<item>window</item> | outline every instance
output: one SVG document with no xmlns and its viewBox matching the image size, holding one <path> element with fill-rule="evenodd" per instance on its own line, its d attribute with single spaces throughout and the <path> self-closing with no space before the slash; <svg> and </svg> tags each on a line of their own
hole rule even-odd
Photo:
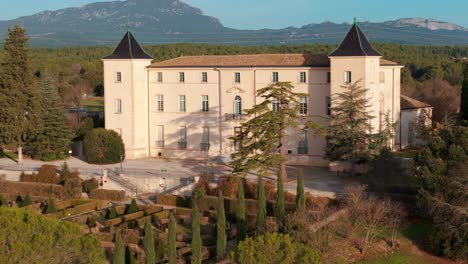
<svg viewBox="0 0 468 264">
<path fill-rule="evenodd" d="M 299 83 L 306 83 L 306 72 L 300 72 L 299 77 Z"/>
<path fill-rule="evenodd" d="M 202 130 L 202 141 L 200 145 L 202 151 L 203 150 L 209 150 L 210 145 L 209 142 L 209 127 L 203 127 Z"/>
<path fill-rule="evenodd" d="M 351 71 L 345 71 L 344 76 L 344 82 L 346 83 L 350 83 L 352 82 L 352 78 Z"/>
<path fill-rule="evenodd" d="M 331 81 L 331 72 L 327 72 L 327 83 L 330 83 Z"/>
<path fill-rule="evenodd" d="M 331 115 L 331 98 L 332 97 L 328 96 L 326 98 L 326 111 L 327 115 Z"/>
<path fill-rule="evenodd" d="M 234 75 L 234 82 L 236 83 L 240 83 L 241 81 L 241 76 L 240 72 L 235 72 Z"/>
<path fill-rule="evenodd" d="M 202 99 L 201 106 L 201 110 L 204 112 L 208 112 L 209 110 L 209 104 L 208 95 L 202 95 L 201 98 Z"/>
<path fill-rule="evenodd" d="M 186 149 L 187 147 L 186 131 L 186 127 L 184 126 L 183 126 L 179 128 L 179 142 L 178 140 L 179 149 Z"/>
<path fill-rule="evenodd" d="M 307 106 L 307 102 L 308 98 L 305 96 L 303 97 L 301 97 L 299 103 L 300 103 L 300 107 L 299 111 L 301 115 L 307 115 L 308 111 Z"/>
<path fill-rule="evenodd" d="M 301 155 L 308 154 L 308 130 L 305 129 L 300 132 L 298 146 L 298 154 L 303 154 Z"/>
<path fill-rule="evenodd" d="M 278 100 L 276 99 L 272 99 L 272 111 L 276 112 L 279 111 L 280 105 Z"/>
<path fill-rule="evenodd" d="M 122 81 L 122 77 L 121 72 L 116 72 L 115 81 L 117 82 L 121 82 Z"/>
<path fill-rule="evenodd" d="M 236 96 L 234 102 L 234 111 L 233 115 L 234 119 L 241 119 L 242 117 L 242 100 L 240 96 Z"/>
<path fill-rule="evenodd" d="M 179 82 L 183 83 L 184 81 L 185 83 L 185 73 L 183 72 L 179 72 Z"/>
<path fill-rule="evenodd" d="M 157 101 L 156 110 L 159 112 L 163 112 L 164 110 L 164 104 L 163 95 L 157 95 L 156 98 L 157 96 Z"/>
<path fill-rule="evenodd" d="M 234 140 L 234 147 L 235 151 L 239 151 L 241 148 L 241 141 L 239 140 Z M 235 137 L 239 136 L 242 132 L 242 127 L 235 127 L 234 130 L 234 137 Z"/>
<path fill-rule="evenodd" d="M 206 83 L 207 81 L 208 83 L 208 77 L 207 72 L 202 72 L 201 75 L 201 81 Z"/>
<path fill-rule="evenodd" d="M 180 95 L 178 96 L 179 102 L 179 112 L 186 112 L 186 100 L 185 95 Z"/>
<path fill-rule="evenodd" d="M 163 73 L 162 72 L 158 72 L 157 75 L 157 82 L 161 83 L 162 81 L 163 83 Z"/>
<path fill-rule="evenodd" d="M 385 73 L 384 72 L 380 72 L 379 77 L 380 84 L 381 83 L 385 83 Z"/>
<path fill-rule="evenodd" d="M 121 99 L 116 99 L 115 102 L 115 112 L 118 113 L 122 113 L 122 104 Z"/>
<path fill-rule="evenodd" d="M 157 126 L 156 137 L 156 146 L 160 148 L 164 148 L 164 127 L 163 125 L 159 125 Z"/>
<path fill-rule="evenodd" d="M 279 80 L 279 76 L 278 72 L 273 72 L 272 75 L 272 82 L 278 82 Z"/>
</svg>

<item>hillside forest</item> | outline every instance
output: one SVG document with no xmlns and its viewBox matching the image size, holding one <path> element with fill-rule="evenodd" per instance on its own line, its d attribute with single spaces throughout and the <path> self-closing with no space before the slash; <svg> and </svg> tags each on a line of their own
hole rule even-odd
<svg viewBox="0 0 468 264">
<path fill-rule="evenodd" d="M 458 111 L 460 89 L 463 79 L 462 69 L 464 61 L 468 58 L 468 47 L 455 47 L 415 46 L 392 44 L 385 44 L 373 43 L 374 47 L 383 54 L 385 59 L 397 62 L 405 66 L 402 70 L 402 93 L 430 104 L 434 106 L 435 119 L 439 120 Z M 54 80 L 65 107 L 80 107 L 83 95 L 91 95 L 102 96 L 104 91 L 102 78 L 103 74 L 102 63 L 99 59 L 113 52 L 113 47 L 68 47 L 70 48 L 49 49 L 39 48 L 31 49 L 31 65 L 36 77 L 46 74 Z M 210 55 L 280 53 L 310 53 L 327 55 L 337 46 L 319 44 L 295 46 L 260 46 L 256 47 L 248 46 L 195 44 L 169 44 L 169 45 L 144 46 L 147 53 L 153 56 L 154 61 L 162 61 L 180 56 L 201 55 Z"/>
</svg>

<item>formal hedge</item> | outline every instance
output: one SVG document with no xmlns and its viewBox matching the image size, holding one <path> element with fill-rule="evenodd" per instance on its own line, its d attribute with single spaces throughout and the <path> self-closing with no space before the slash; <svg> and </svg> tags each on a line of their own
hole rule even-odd
<svg viewBox="0 0 468 264">
<path fill-rule="evenodd" d="M 18 182 L 0 181 L 0 192 L 6 196 L 10 197 L 13 195 L 24 195 L 28 194 L 33 197 L 49 197 L 62 200 L 65 199 L 75 198 L 79 198 L 82 194 L 74 194 L 77 196 L 70 196 L 70 194 L 63 186 L 59 185 L 39 183 L 25 182 Z"/>
<path fill-rule="evenodd" d="M 42 165 L 37 173 L 28 174 L 22 173 L 20 177 L 20 181 L 25 182 L 47 183 L 52 184 L 60 184 L 61 181 L 57 171 L 57 167 L 53 165 L 49 165 L 45 164 L 47 165 Z"/>
<path fill-rule="evenodd" d="M 98 189 L 93 189 L 89 194 L 89 198 L 93 199 L 104 200 L 119 201 L 123 201 L 125 197 L 125 191 L 112 190 Z"/>
<path fill-rule="evenodd" d="M 111 130 L 107 130 L 102 128 L 97 128 L 90 131 L 85 135 L 83 142 L 83 146 L 84 154 L 88 163 L 95 164 L 112 164 L 122 162 L 125 158 L 125 149 L 123 141 L 120 135 L 116 132 Z"/>
</svg>

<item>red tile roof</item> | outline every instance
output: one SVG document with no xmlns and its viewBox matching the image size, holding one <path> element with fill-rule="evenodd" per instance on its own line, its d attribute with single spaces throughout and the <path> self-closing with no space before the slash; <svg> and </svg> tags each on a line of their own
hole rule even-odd
<svg viewBox="0 0 468 264">
<path fill-rule="evenodd" d="M 417 100 L 404 95 L 401 95 L 400 106 L 401 106 L 401 110 L 406 110 L 423 108 L 427 108 L 432 107 L 432 106 L 428 104 Z"/>
</svg>

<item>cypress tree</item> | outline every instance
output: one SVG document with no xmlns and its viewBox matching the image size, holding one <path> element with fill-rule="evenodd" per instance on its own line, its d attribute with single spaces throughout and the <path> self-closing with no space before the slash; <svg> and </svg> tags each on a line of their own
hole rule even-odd
<svg viewBox="0 0 468 264">
<path fill-rule="evenodd" d="M 136 264 L 136 262 L 135 257 L 133 252 L 130 248 L 130 247 L 127 246 L 126 249 L 126 254 L 125 259 L 126 257 L 125 263 L 128 264 Z"/>
<path fill-rule="evenodd" d="M 177 262 L 177 258 L 176 239 L 176 227 L 175 218 L 173 212 L 171 212 L 170 215 L 169 227 L 168 244 L 168 254 L 169 264 L 176 264 Z"/>
<path fill-rule="evenodd" d="M 236 209 L 236 216 L 237 238 L 237 243 L 241 242 L 242 241 L 246 238 L 247 228 L 246 224 L 245 207 L 245 200 L 243 184 L 242 180 L 240 180 L 237 194 Z"/>
<path fill-rule="evenodd" d="M 57 211 L 55 203 L 55 199 L 49 199 L 48 202 L 47 207 L 45 212 L 46 214 L 58 212 Z"/>
<path fill-rule="evenodd" d="M 118 217 L 118 215 L 115 205 L 112 205 L 108 212 L 107 211 L 106 219 L 113 219 Z"/>
<path fill-rule="evenodd" d="M 260 174 L 258 177 L 257 202 L 257 210 L 256 225 L 257 231 L 256 229 L 257 234 L 261 234 L 265 233 L 266 229 L 266 213 L 267 215 L 266 206 L 266 199 L 264 187 L 263 182 L 263 178 Z"/>
<path fill-rule="evenodd" d="M 224 205 L 224 198 L 222 193 L 220 189 L 218 198 L 217 219 L 217 242 L 216 246 L 217 254 L 217 259 L 219 260 L 223 258 L 226 252 L 227 239 L 226 234 L 226 221 Z"/>
<path fill-rule="evenodd" d="M 156 260 L 155 255 L 155 251 L 154 240 L 153 231 L 150 222 L 146 219 L 144 226 L 144 235 L 143 244 L 145 255 L 145 264 L 154 264 Z"/>
<path fill-rule="evenodd" d="M 192 206 L 192 238 L 191 245 L 192 259 L 192 263 L 197 264 L 201 264 L 202 262 L 202 243 L 200 231 L 200 213 L 198 207 L 197 201 L 193 201 Z"/>
<path fill-rule="evenodd" d="M 24 201 L 22 202 L 21 207 L 23 207 L 28 206 L 32 204 L 32 200 L 29 194 L 28 193 L 25 197 Z"/>
<path fill-rule="evenodd" d="M 113 264 L 125 264 L 125 249 L 121 236 L 120 231 L 117 231 L 115 235 L 114 252 Z"/>
<path fill-rule="evenodd" d="M 305 202 L 304 185 L 304 181 L 303 174 L 302 170 L 299 170 L 298 173 L 297 185 L 296 198 L 296 209 L 297 211 L 301 211 L 305 209 Z"/>
<path fill-rule="evenodd" d="M 164 255 L 166 251 L 165 247 L 164 242 L 163 240 L 158 240 L 158 241 L 155 252 L 155 263 L 161 263 L 163 261 L 164 257 Z"/>
<path fill-rule="evenodd" d="M 46 75 L 42 77 L 40 88 L 40 96 L 41 114 L 40 114 L 42 121 L 45 125 L 40 128 L 38 136 L 31 145 L 34 149 L 34 157 L 46 161 L 50 161 L 64 158 L 70 147 L 70 144 L 73 137 L 72 131 L 68 125 L 64 115 L 65 111 L 63 107 L 56 87 L 52 85 L 51 79 Z"/>
<path fill-rule="evenodd" d="M 136 203 L 136 200 L 134 199 L 132 199 L 131 203 L 127 208 L 125 214 L 129 214 L 134 213 L 139 211 L 139 209 Z"/>
<path fill-rule="evenodd" d="M 277 188 L 277 194 L 276 201 L 275 214 L 278 219 L 280 223 L 284 223 L 285 217 L 285 196 L 284 191 L 283 178 L 280 173 L 278 173 Z"/>
<path fill-rule="evenodd" d="M 29 39 L 26 35 L 25 30 L 16 24 L 13 29 L 8 28 L 8 35 L 3 44 L 3 55 L 1 59 L 0 70 L 0 104 L 2 108 L 0 112 L 0 145 L 10 148 L 17 148 L 18 152 L 18 163 L 22 165 L 22 147 L 31 142 L 37 134 L 39 129 L 42 125 L 40 114 L 40 108 L 37 89 L 34 83 L 33 76 L 30 65 L 30 57 L 27 45 Z"/>
<path fill-rule="evenodd" d="M 464 78 L 462 86 L 461 98 L 461 102 L 460 109 L 461 115 L 464 120 L 468 120 L 468 63 L 465 63 L 464 68 Z"/>
</svg>

